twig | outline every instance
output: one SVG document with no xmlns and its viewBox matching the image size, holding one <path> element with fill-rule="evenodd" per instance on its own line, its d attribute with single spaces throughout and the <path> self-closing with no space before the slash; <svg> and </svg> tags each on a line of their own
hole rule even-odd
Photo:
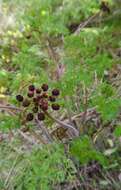
<svg viewBox="0 0 121 190">
<path fill-rule="evenodd" d="M 88 117 L 94 113 L 96 112 L 96 107 L 92 107 L 94 108 L 87 109 L 86 117 Z M 83 112 L 82 112 L 72 117 L 72 120 L 74 120 L 78 118 L 83 117 L 85 115 L 85 111 Z M 64 121 L 64 122 L 68 122 L 68 119 L 67 119 L 65 120 Z"/>
<path fill-rule="evenodd" d="M 100 15 L 100 11 L 90 17 L 85 21 L 82 23 L 80 23 L 80 24 L 74 33 L 74 35 L 78 35 L 80 31 L 94 19 L 98 16 Z"/>
</svg>

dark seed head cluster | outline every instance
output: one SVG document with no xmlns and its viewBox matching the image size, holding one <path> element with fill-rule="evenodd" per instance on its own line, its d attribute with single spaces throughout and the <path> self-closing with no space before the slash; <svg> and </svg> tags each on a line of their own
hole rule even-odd
<svg viewBox="0 0 121 190">
<path fill-rule="evenodd" d="M 26 117 L 26 121 L 30 122 L 31 121 L 35 118 L 36 118 L 41 121 L 43 121 L 45 118 L 45 112 L 49 110 L 51 108 L 53 110 L 58 111 L 60 109 L 60 105 L 56 102 L 57 98 L 60 94 L 60 93 L 59 89 L 54 89 L 50 90 L 48 84 L 45 84 L 44 82 L 40 88 L 36 88 L 35 85 L 32 84 L 28 86 L 27 94 L 24 98 L 24 96 L 20 94 L 16 96 L 16 99 L 19 103 L 20 101 L 21 106 L 25 108 L 24 112 L 25 112 Z"/>
</svg>

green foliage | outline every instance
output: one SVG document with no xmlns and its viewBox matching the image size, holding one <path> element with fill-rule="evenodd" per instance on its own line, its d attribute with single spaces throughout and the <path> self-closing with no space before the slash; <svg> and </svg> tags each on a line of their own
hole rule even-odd
<svg viewBox="0 0 121 190">
<path fill-rule="evenodd" d="M 71 150 L 72 155 L 76 157 L 80 162 L 82 164 L 86 164 L 90 162 L 90 161 L 94 161 L 95 160 L 99 162 L 102 166 L 106 166 L 107 164 L 107 160 L 100 152 L 95 150 L 93 147 L 91 142 L 88 136 L 83 136 L 85 137 L 80 137 L 80 138 L 73 141 L 71 147 L 70 152 Z"/>
<path fill-rule="evenodd" d="M 14 128 L 20 128 L 21 124 L 20 126 L 20 120 L 18 116 L 13 116 L 11 117 L 10 115 L 6 115 L 2 116 L 1 114 L 0 118 L 1 122 L 0 123 L 0 130 L 4 132 L 10 132 L 8 131 Z"/>
<path fill-rule="evenodd" d="M 121 103 L 120 99 L 110 98 L 108 98 L 108 99 L 101 96 L 97 96 L 99 97 L 96 97 L 94 101 L 94 105 L 98 106 L 97 107 L 97 111 L 98 109 L 99 113 L 101 113 L 102 118 L 104 122 L 110 121 L 116 118 L 117 115 L 119 111 L 120 101 Z"/>
<path fill-rule="evenodd" d="M 116 137 L 120 137 L 121 135 L 121 126 L 117 126 L 114 131 L 114 133 Z"/>
<path fill-rule="evenodd" d="M 121 104 L 120 98 L 117 98 L 117 94 L 115 88 L 111 87 L 113 86 L 104 82 L 103 83 L 98 85 L 97 88 L 94 93 L 91 99 L 91 105 L 96 106 L 99 113 L 101 113 L 101 116 L 104 122 L 104 123 L 108 121 L 110 121 L 116 118 L 117 115 L 119 111 L 119 108 Z"/>
<path fill-rule="evenodd" d="M 28 189 L 32 190 L 41 189 L 46 190 L 50 189 L 59 182 L 62 182 L 66 180 L 70 180 L 74 178 L 75 168 L 71 160 L 67 159 L 65 155 L 64 154 L 64 149 L 62 145 L 56 144 L 45 146 L 41 148 L 35 148 L 31 153 L 31 154 L 26 155 L 25 160 L 25 166 L 22 173 L 18 173 L 14 178 L 13 182 L 16 187 L 16 190 L 28 190 Z"/>
</svg>

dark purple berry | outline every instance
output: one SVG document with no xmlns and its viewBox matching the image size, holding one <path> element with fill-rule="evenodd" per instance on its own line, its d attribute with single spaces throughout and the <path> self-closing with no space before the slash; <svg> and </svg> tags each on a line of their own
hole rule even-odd
<svg viewBox="0 0 121 190">
<path fill-rule="evenodd" d="M 16 97 L 17 101 L 22 102 L 24 98 L 23 97 L 22 95 L 17 95 Z"/>
<path fill-rule="evenodd" d="M 41 89 L 37 88 L 36 91 L 37 94 L 40 94 L 41 93 Z"/>
<path fill-rule="evenodd" d="M 41 98 L 39 102 L 41 104 L 48 104 L 48 101 L 45 99 Z"/>
<path fill-rule="evenodd" d="M 28 87 L 29 91 L 34 91 L 35 90 L 35 86 L 33 85 L 31 85 Z"/>
<path fill-rule="evenodd" d="M 53 89 L 52 92 L 53 97 L 54 96 L 58 96 L 60 93 L 61 92 L 57 89 Z"/>
<path fill-rule="evenodd" d="M 49 96 L 49 101 L 54 102 L 56 101 L 56 98 L 53 96 Z"/>
<path fill-rule="evenodd" d="M 39 112 L 38 111 L 38 107 L 36 106 L 31 110 L 35 113 Z"/>
<path fill-rule="evenodd" d="M 45 117 L 44 113 L 40 112 L 39 114 L 38 112 L 37 118 L 38 116 L 38 120 L 42 121 L 43 119 L 44 121 Z"/>
<path fill-rule="evenodd" d="M 38 101 L 37 97 L 34 97 L 33 100 L 34 103 L 38 103 Z"/>
<path fill-rule="evenodd" d="M 42 103 L 40 107 L 43 111 L 47 111 L 48 109 L 48 103 Z"/>
<path fill-rule="evenodd" d="M 42 96 L 41 95 L 37 95 L 37 98 L 36 96 L 38 103 L 42 98 Z"/>
<path fill-rule="evenodd" d="M 42 91 L 47 91 L 49 87 L 48 86 L 47 84 L 43 84 L 41 88 L 44 90 Z"/>
<path fill-rule="evenodd" d="M 34 91 L 29 91 L 27 95 L 28 95 L 29 99 L 30 98 L 34 96 Z"/>
<path fill-rule="evenodd" d="M 60 109 L 60 105 L 56 103 L 55 103 L 51 105 L 53 110 L 59 110 Z"/>
<path fill-rule="evenodd" d="M 24 100 L 22 105 L 25 107 L 28 107 L 30 105 L 30 101 L 27 99 Z"/>
<path fill-rule="evenodd" d="M 32 121 L 34 117 L 32 113 L 28 113 L 26 117 L 26 121 Z"/>
</svg>

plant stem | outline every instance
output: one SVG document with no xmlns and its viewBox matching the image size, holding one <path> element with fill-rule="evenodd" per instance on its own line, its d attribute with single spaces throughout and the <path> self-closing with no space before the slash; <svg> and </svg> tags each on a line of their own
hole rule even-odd
<svg viewBox="0 0 121 190">
<path fill-rule="evenodd" d="M 46 128 L 46 127 L 43 126 L 40 121 L 36 118 L 35 120 L 37 124 L 37 125 L 42 131 L 46 136 L 49 141 L 50 142 L 54 141 L 53 140 L 51 136 Z"/>
<path fill-rule="evenodd" d="M 22 109 L 12 106 L 6 106 L 0 105 L 0 109 L 7 109 L 19 111 L 22 111 Z"/>
<path fill-rule="evenodd" d="M 85 21 L 81 23 L 80 24 L 74 33 L 74 35 L 78 35 L 82 29 L 96 18 L 99 17 L 100 13 L 100 11 L 96 13 L 90 17 Z"/>
</svg>

